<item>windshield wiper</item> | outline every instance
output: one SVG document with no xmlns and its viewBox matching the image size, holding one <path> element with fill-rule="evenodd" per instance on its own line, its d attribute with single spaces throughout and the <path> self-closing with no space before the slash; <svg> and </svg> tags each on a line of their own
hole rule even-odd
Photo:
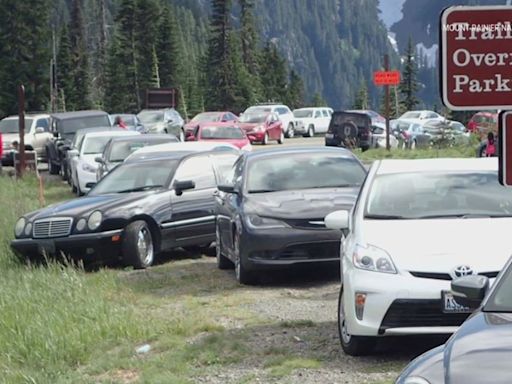
<svg viewBox="0 0 512 384">
<path fill-rule="evenodd" d="M 281 190 L 269 189 L 260 189 L 256 190 L 249 190 L 248 193 L 263 193 L 276 192 Z"/>
<path fill-rule="evenodd" d="M 368 214 L 363 217 L 366 219 L 386 220 L 404 220 L 411 219 L 410 217 L 406 217 L 398 215 L 390 215 L 372 214 Z"/>
<path fill-rule="evenodd" d="M 152 189 L 160 188 L 164 186 L 162 185 L 145 185 L 147 186 L 143 186 L 129 189 L 119 191 L 116 193 L 126 193 L 135 192 L 146 191 Z"/>
<path fill-rule="evenodd" d="M 492 216 L 488 214 L 468 213 L 460 213 L 458 214 L 441 214 L 427 215 L 415 217 L 412 219 L 428 219 L 447 218 L 489 218 Z"/>
</svg>

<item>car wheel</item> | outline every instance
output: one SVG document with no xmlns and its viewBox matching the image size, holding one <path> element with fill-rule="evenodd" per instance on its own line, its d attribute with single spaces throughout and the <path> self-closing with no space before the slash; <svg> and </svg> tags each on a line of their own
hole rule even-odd
<svg viewBox="0 0 512 384">
<path fill-rule="evenodd" d="M 238 232 L 239 231 L 235 231 L 234 238 L 234 243 L 235 263 L 234 262 L 235 269 L 235 274 L 237 281 L 241 284 L 247 285 L 251 285 L 255 283 L 256 279 L 254 273 L 247 271 L 241 259 L 239 244 L 240 244 L 240 236 Z"/>
<path fill-rule="evenodd" d="M 154 261 L 154 248 L 152 236 L 149 227 L 145 221 L 140 220 L 131 223 L 124 229 L 124 239 L 122 245 L 122 251 L 123 259 L 127 265 L 131 265 L 136 269 L 143 269 L 152 265 Z"/>
<path fill-rule="evenodd" d="M 293 138 L 295 134 L 293 124 L 289 122 L 285 135 L 286 138 Z"/>
<path fill-rule="evenodd" d="M 373 351 L 376 343 L 375 337 L 366 337 L 350 335 L 347 329 L 346 320 L 343 303 L 343 285 L 340 290 L 338 305 L 338 323 L 339 337 L 343 351 L 347 354 L 353 356 L 358 356 L 367 355 Z"/>
<path fill-rule="evenodd" d="M 218 227 L 216 229 L 216 239 L 215 243 L 216 257 L 217 265 L 218 269 L 224 270 L 229 269 L 233 269 L 234 265 L 227 257 L 222 254 L 220 235 Z"/>
<path fill-rule="evenodd" d="M 77 197 L 80 197 L 84 195 L 80 188 L 79 179 L 78 181 L 78 177 L 76 174 L 75 178 L 76 182 L 75 186 L 75 190 Z"/>
<path fill-rule="evenodd" d="M 279 138 L 278 141 L 277 139 L 278 144 L 283 144 L 284 142 L 284 136 L 285 136 L 282 130 Z"/>
<path fill-rule="evenodd" d="M 53 175 L 57 175 L 59 173 L 60 169 L 56 167 L 56 165 L 52 162 L 51 157 L 50 157 L 48 152 L 47 151 L 48 165 L 49 173 Z"/>
<path fill-rule="evenodd" d="M 70 178 L 71 182 L 71 187 L 72 193 L 76 193 L 77 191 L 77 189 L 75 185 L 72 180 L 72 178 Z"/>
<path fill-rule="evenodd" d="M 267 145 L 269 140 L 268 133 L 265 133 L 264 138 L 262 142 L 263 145 Z"/>
<path fill-rule="evenodd" d="M 313 125 L 309 125 L 307 133 L 307 137 L 314 137 L 315 133 L 315 130 Z"/>
</svg>

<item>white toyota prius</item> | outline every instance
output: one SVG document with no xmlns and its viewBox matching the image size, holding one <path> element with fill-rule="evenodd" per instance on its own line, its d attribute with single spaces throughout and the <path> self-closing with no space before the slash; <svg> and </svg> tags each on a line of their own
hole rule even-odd
<svg viewBox="0 0 512 384">
<path fill-rule="evenodd" d="M 338 320 L 341 344 L 345 352 L 352 355 L 370 354 L 378 337 L 392 335 L 433 334 L 451 334 L 470 315 L 470 309 L 457 304 L 450 291 L 450 283 L 453 278 L 471 274 L 485 275 L 493 280 L 512 253 L 512 190 L 498 184 L 498 158 L 464 159 L 384 160 L 373 162 L 353 211 L 335 211 L 325 218 L 326 227 L 344 230 L 341 253 L 341 270 L 342 284 L 339 297 Z"/>
</svg>

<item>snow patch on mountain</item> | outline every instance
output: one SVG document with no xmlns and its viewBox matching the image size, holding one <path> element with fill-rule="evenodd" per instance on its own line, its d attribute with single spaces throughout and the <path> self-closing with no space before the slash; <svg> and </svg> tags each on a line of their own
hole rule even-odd
<svg viewBox="0 0 512 384">
<path fill-rule="evenodd" d="M 437 44 L 433 44 L 432 46 L 428 48 L 422 43 L 418 43 L 417 45 L 416 43 L 416 50 L 419 56 L 425 56 L 426 58 L 427 66 L 430 68 L 436 67 L 437 58 L 438 46 Z"/>
<path fill-rule="evenodd" d="M 396 36 L 395 33 L 392 32 L 388 32 L 388 39 L 392 47 L 395 51 L 395 52 L 399 53 L 398 49 L 398 45 L 396 40 Z"/>
</svg>

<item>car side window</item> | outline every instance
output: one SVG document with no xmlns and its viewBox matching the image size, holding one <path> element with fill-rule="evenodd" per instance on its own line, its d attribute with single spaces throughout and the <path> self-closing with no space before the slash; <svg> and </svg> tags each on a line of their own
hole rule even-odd
<svg viewBox="0 0 512 384">
<path fill-rule="evenodd" d="M 315 113 L 315 118 L 320 118 L 321 117 L 321 113 L 318 109 Z"/>
<path fill-rule="evenodd" d="M 49 125 L 48 120 L 43 118 L 44 119 L 38 119 L 36 123 L 36 128 L 40 127 L 44 129 L 44 132 L 49 132 Z"/>
<path fill-rule="evenodd" d="M 322 110 L 323 117 L 329 117 L 329 114 L 327 110 Z"/>
<path fill-rule="evenodd" d="M 191 180 L 195 182 L 195 186 L 194 190 L 199 190 L 211 188 L 216 188 L 216 181 L 211 162 L 208 156 L 194 156 L 183 161 L 179 166 L 175 173 L 174 180 L 183 181 Z"/>
<path fill-rule="evenodd" d="M 233 121 L 235 120 L 235 116 L 230 113 L 225 113 L 223 119 L 226 121 Z"/>
</svg>

